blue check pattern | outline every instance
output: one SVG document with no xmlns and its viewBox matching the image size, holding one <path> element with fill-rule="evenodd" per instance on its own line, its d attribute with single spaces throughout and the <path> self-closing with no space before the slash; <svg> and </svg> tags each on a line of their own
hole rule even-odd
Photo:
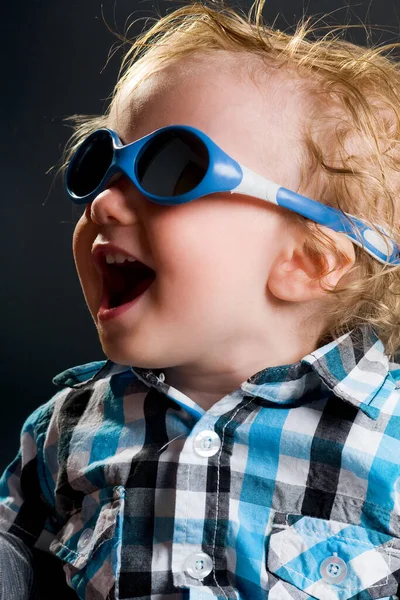
<svg viewBox="0 0 400 600">
<path fill-rule="evenodd" d="M 80 600 L 208 600 L 296 600 L 399 599 L 400 590 L 400 363 L 388 361 L 381 340 L 365 325 L 312 352 L 295 364 L 267 368 L 253 375 L 206 411 L 165 381 L 162 371 L 119 365 L 107 359 L 67 369 L 52 380 L 59 389 L 49 401 L 36 409 L 23 424 L 20 451 L 0 478 L 0 532 L 55 557 L 64 568 L 66 582 Z"/>
</svg>

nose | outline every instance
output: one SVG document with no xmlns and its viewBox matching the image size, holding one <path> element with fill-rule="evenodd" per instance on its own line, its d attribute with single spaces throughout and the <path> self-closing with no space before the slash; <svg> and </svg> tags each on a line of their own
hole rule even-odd
<svg viewBox="0 0 400 600">
<path fill-rule="evenodd" d="M 108 225 L 112 224 L 131 225 L 137 221 L 137 214 L 136 214 L 140 193 L 125 175 L 120 175 L 119 177 L 115 176 L 111 179 L 106 189 L 96 196 L 90 205 L 89 212 L 91 220 L 98 225 Z M 143 197 L 141 201 L 146 201 Z"/>
</svg>

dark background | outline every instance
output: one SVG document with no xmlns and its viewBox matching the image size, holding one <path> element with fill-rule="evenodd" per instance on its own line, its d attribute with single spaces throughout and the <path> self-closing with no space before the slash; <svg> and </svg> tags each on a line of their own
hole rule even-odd
<svg viewBox="0 0 400 600">
<path fill-rule="evenodd" d="M 62 150 L 73 130 L 62 120 L 73 114 L 96 114 L 104 112 L 116 81 L 122 54 L 119 40 L 109 29 L 125 34 L 128 24 L 137 21 L 127 34 L 132 38 L 145 28 L 147 17 L 157 18 L 157 13 L 164 15 L 185 4 L 168 1 L 102 0 L 34 0 L 22 2 L 15 0 L 4 5 L 2 19 L 2 94 L 3 150 L 1 154 L 1 240 L 1 342 L 0 370 L 2 389 L 0 408 L 1 437 L 0 475 L 18 451 L 20 430 L 24 421 L 35 408 L 50 399 L 58 390 L 51 381 L 56 374 L 72 366 L 105 359 L 92 318 L 86 306 L 75 269 L 72 252 L 73 229 L 82 211 L 70 202 L 63 189 L 61 176 L 54 180 L 54 170 L 48 172 L 61 158 Z M 362 24 L 380 27 L 380 31 L 371 30 L 370 40 L 374 42 L 400 42 L 397 0 L 352 1 L 318 0 L 305 3 L 299 0 L 265 0 L 264 19 L 270 25 L 277 16 L 276 26 L 282 29 L 290 28 L 304 13 L 315 16 L 334 11 L 324 22 L 331 24 Z M 346 35 L 347 40 L 367 44 L 367 32 L 361 28 Z M 239 5 L 247 13 L 252 3 L 242 1 Z M 152 18 L 147 24 L 146 29 L 154 23 Z M 227 2 L 236 8 L 237 3 Z"/>
</svg>

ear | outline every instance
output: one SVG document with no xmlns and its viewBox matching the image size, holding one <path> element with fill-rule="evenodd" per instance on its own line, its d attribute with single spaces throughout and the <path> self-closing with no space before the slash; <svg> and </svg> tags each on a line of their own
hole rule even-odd
<svg viewBox="0 0 400 600">
<path fill-rule="evenodd" d="M 307 234 L 299 235 L 290 246 L 284 249 L 272 267 L 268 281 L 268 288 L 275 297 L 281 300 L 293 302 L 305 302 L 320 299 L 327 295 L 321 284 L 331 289 L 335 288 L 341 279 L 351 268 L 355 260 L 355 253 L 353 243 L 344 235 L 322 226 L 319 227 L 332 238 L 336 246 L 347 255 L 348 259 L 346 264 L 335 268 L 331 273 L 320 279 L 316 279 L 318 275 L 318 265 L 317 258 L 310 257 L 304 250 L 304 246 Z M 336 258 L 334 253 L 324 249 L 323 256 L 330 270 L 334 268 L 336 263 Z"/>
</svg>

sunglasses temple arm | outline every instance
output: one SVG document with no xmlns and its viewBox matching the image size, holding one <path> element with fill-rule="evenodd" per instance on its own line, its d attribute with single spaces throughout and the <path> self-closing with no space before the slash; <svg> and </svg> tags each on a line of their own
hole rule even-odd
<svg viewBox="0 0 400 600">
<path fill-rule="evenodd" d="M 232 192 L 256 197 L 292 211 L 322 225 L 344 234 L 354 243 L 362 248 L 381 263 L 400 264 L 400 250 L 382 227 L 376 226 L 379 231 L 385 236 L 386 240 L 376 231 L 367 226 L 363 221 L 353 216 L 296 193 L 272 182 L 244 166 L 240 165 L 243 172 L 243 177 L 241 182 Z"/>
</svg>

